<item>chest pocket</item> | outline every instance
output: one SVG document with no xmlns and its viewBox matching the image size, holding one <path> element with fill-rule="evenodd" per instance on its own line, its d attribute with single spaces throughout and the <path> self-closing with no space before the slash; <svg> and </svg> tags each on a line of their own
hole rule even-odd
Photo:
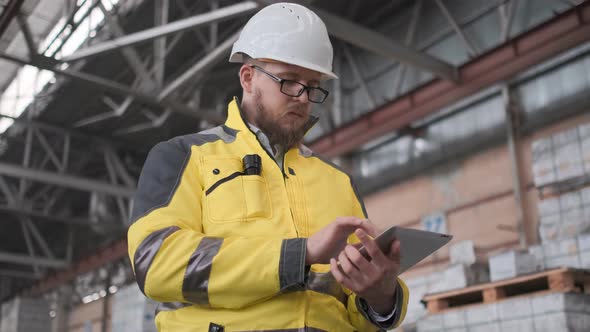
<svg viewBox="0 0 590 332">
<path fill-rule="evenodd" d="M 272 213 L 267 183 L 262 175 L 242 175 L 243 169 L 241 158 L 230 156 L 204 156 L 202 169 L 204 182 L 206 207 L 209 220 L 214 223 L 224 223 L 265 219 L 271 218 Z"/>
</svg>

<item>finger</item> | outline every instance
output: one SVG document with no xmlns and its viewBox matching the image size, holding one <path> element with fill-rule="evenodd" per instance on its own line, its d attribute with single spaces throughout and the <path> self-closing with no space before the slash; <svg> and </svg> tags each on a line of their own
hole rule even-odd
<svg viewBox="0 0 590 332">
<path fill-rule="evenodd" d="M 390 247 L 390 250 L 388 254 L 389 259 L 395 262 L 399 265 L 401 261 L 401 245 L 400 241 L 396 239 L 392 243 Z"/>
<path fill-rule="evenodd" d="M 369 269 L 372 267 L 368 260 L 360 253 L 357 249 L 350 245 L 348 245 L 344 248 L 344 253 L 345 251 L 346 255 L 351 262 L 358 270 L 364 274 Z"/>
<path fill-rule="evenodd" d="M 334 278 L 338 283 L 351 290 L 354 292 L 357 288 L 353 281 L 343 272 L 341 267 L 336 260 L 337 259 L 331 258 L 330 261 L 330 270 Z"/>
<path fill-rule="evenodd" d="M 333 276 L 337 282 L 341 284 L 348 283 L 348 279 L 346 275 L 343 272 L 336 259 L 332 258 L 330 260 L 330 269 Z M 351 287 L 346 286 L 349 288 Z"/>
<path fill-rule="evenodd" d="M 376 241 L 369 238 L 367 234 L 363 230 L 359 229 L 355 233 L 360 240 L 369 256 L 371 257 L 371 262 L 379 264 L 383 264 L 387 261 L 387 257 L 385 255 L 377 245 Z"/>
<path fill-rule="evenodd" d="M 366 234 L 373 238 L 377 236 L 378 232 L 377 227 L 373 224 L 367 219 L 358 219 L 361 221 L 359 225 L 355 228 L 364 230 Z"/>
<path fill-rule="evenodd" d="M 338 262 L 340 263 L 340 267 L 344 273 L 348 278 L 358 280 L 360 275 L 360 272 L 356 266 L 352 263 L 347 255 L 345 250 L 343 250 L 340 254 L 338 258 Z"/>
<path fill-rule="evenodd" d="M 373 238 L 377 237 L 379 233 L 379 230 L 377 226 L 369 219 L 365 219 L 365 221 L 362 225 L 366 225 L 368 229 L 366 230 L 369 235 Z"/>
</svg>

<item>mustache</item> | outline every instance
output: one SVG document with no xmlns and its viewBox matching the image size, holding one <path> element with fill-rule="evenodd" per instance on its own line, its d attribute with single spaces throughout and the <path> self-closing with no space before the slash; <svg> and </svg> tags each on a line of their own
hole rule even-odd
<svg viewBox="0 0 590 332">
<path fill-rule="evenodd" d="M 290 113 L 292 112 L 302 116 L 306 115 L 309 113 L 306 105 L 300 104 L 294 104 L 296 105 L 288 106 L 285 113 Z"/>
</svg>

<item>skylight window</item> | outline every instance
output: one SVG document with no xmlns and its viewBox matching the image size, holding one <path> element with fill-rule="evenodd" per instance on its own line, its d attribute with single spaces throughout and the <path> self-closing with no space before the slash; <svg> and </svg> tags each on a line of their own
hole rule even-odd
<svg viewBox="0 0 590 332">
<path fill-rule="evenodd" d="M 104 13 L 96 6 L 92 7 L 93 0 L 77 0 L 80 7 L 74 16 L 75 31 L 72 32 L 73 27 L 69 25 L 64 27 L 67 18 L 61 18 L 44 40 L 39 43 L 39 52 L 47 56 L 54 56 L 58 58 L 72 54 L 89 38 L 95 37 L 96 29 L 104 20 Z M 9 116 L 0 119 L 0 133 L 5 132 L 14 122 L 13 118 L 18 118 L 34 100 L 47 84 L 55 82 L 54 73 L 26 65 L 19 69 L 13 80 L 4 91 L 0 100 L 0 114 Z M 120 0 L 101 0 L 104 7 L 110 11 Z M 67 63 L 59 67 L 63 69 L 67 68 Z"/>
</svg>

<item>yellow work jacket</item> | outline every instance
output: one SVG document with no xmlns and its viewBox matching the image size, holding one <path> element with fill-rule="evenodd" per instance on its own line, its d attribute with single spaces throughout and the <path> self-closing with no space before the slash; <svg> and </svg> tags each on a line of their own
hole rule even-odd
<svg viewBox="0 0 590 332">
<path fill-rule="evenodd" d="M 347 174 L 315 155 L 305 145 L 289 150 L 284 156 L 282 169 L 260 143 L 243 118 L 236 99 L 229 104 L 226 124 L 199 133 L 178 137 L 158 144 L 150 151 L 141 174 L 131 216 L 133 222 L 128 232 L 129 253 L 138 285 L 146 296 L 161 303 L 156 316 L 158 330 L 169 332 L 200 331 L 376 331 L 380 328 L 372 323 L 365 303 L 337 283 L 329 271 L 329 265 L 304 266 L 307 238 L 340 216 L 366 217 L 364 207 Z M 399 279 L 394 324 L 399 325 L 405 315 L 409 295 L 405 284 Z M 261 166 L 259 175 L 245 175 L 242 161 L 245 155 L 260 155 Z"/>
</svg>

